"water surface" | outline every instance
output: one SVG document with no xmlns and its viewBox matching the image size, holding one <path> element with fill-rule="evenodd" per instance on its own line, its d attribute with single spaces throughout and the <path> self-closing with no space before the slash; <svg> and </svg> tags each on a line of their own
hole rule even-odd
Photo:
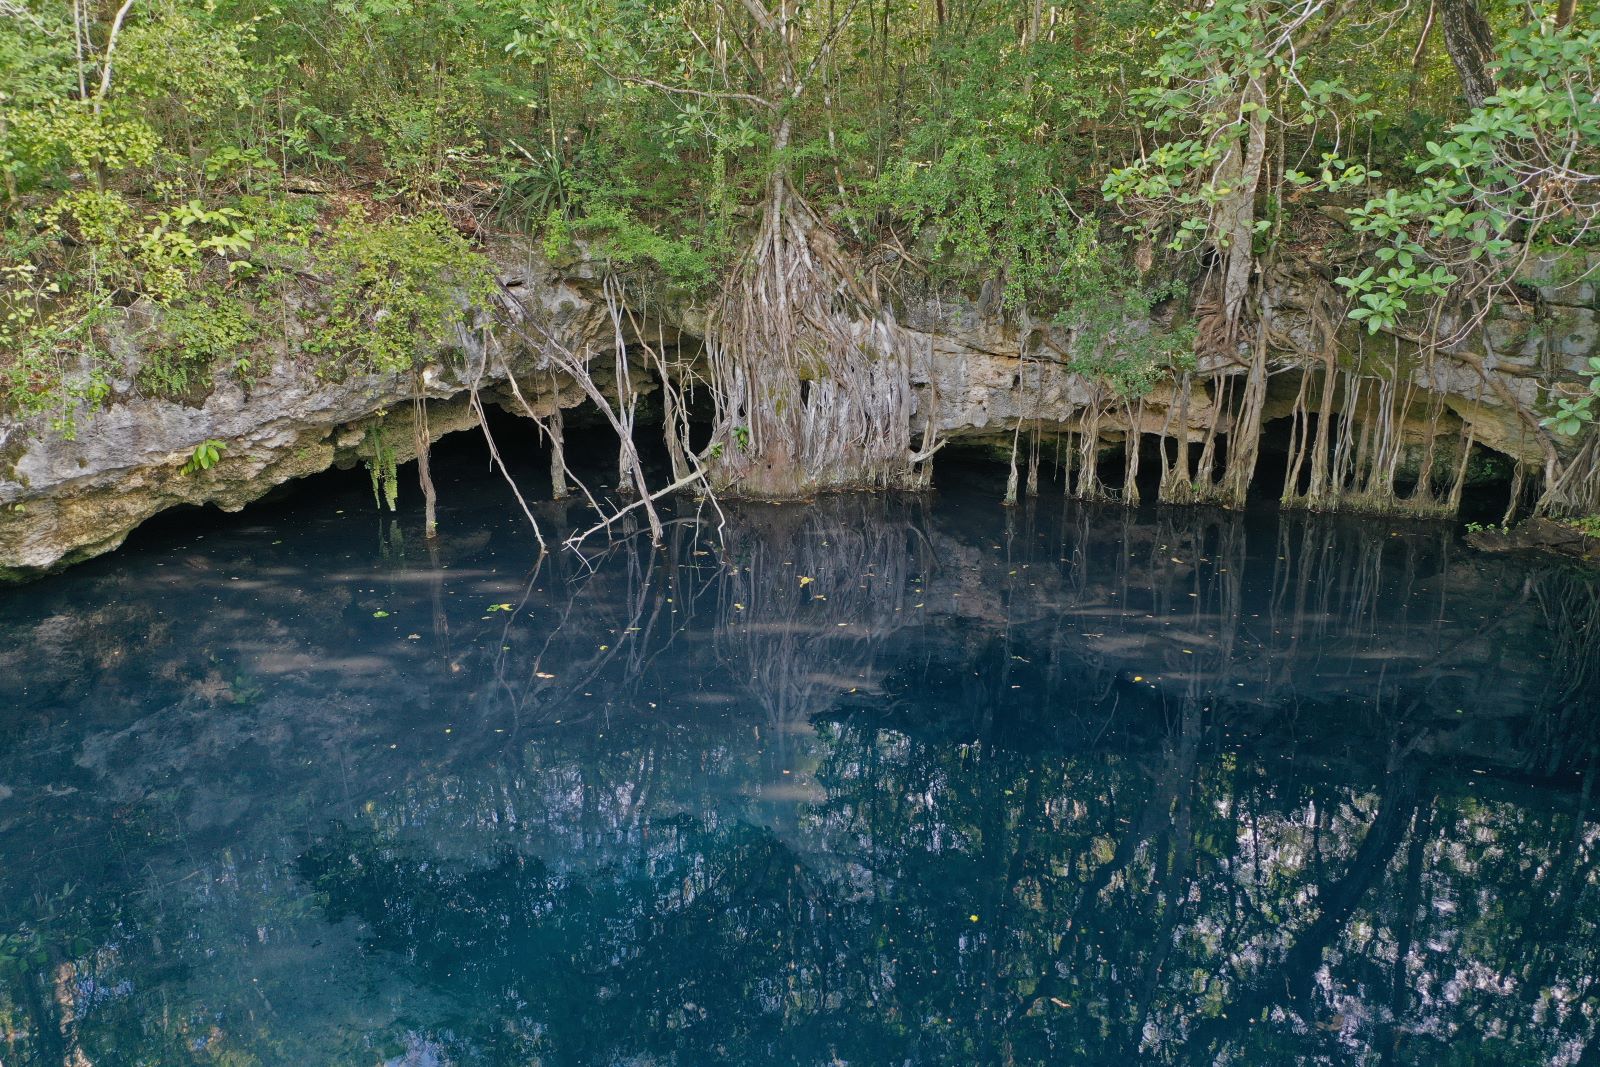
<svg viewBox="0 0 1600 1067">
<path fill-rule="evenodd" d="M 919 500 L 842 497 L 803 507 L 679 513 L 659 551 L 642 540 L 537 561 L 521 519 L 494 477 L 446 463 L 442 539 L 427 545 L 413 513 L 378 517 L 360 481 L 324 481 L 292 501 L 221 520 L 197 514 L 166 520 L 115 555 L 0 596 L 0 1063 L 21 1064 L 703 1064 L 1600 1063 L 1600 827 L 1596 820 L 1600 596 L 1591 578 L 1554 562 L 1481 558 L 1443 527 L 1190 510 L 1102 511 L 1052 498 L 1010 513 L 970 485 Z"/>
</svg>

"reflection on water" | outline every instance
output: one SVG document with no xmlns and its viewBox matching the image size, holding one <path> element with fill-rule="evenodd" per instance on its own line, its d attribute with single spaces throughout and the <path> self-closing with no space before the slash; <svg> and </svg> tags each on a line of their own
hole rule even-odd
<svg viewBox="0 0 1600 1067">
<path fill-rule="evenodd" d="M 657 552 L 640 542 L 535 566 L 524 535 L 489 483 L 464 481 L 437 546 L 363 509 L 361 491 L 145 538 L 124 553 L 0 598 L 0 1059 L 11 1064 L 509 1064 L 1600 1063 L 1600 835 L 1595 816 L 1600 590 L 1562 565 L 1473 557 L 1445 529 L 1191 511 L 1101 512 L 1058 501 L 1013 514 L 951 492 L 933 501 L 850 498 L 730 513 L 724 537 L 686 514 Z"/>
</svg>

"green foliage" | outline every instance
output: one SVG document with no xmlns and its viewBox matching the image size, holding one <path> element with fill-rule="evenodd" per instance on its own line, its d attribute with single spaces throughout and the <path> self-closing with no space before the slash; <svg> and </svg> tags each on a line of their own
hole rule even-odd
<svg viewBox="0 0 1600 1067">
<path fill-rule="evenodd" d="M 1071 337 L 1070 366 L 1076 372 L 1104 384 L 1118 400 L 1131 401 L 1146 396 L 1160 380 L 1194 369 L 1195 330 L 1191 325 L 1165 327 L 1156 322 L 1156 306 L 1178 296 L 1183 287 L 1177 280 L 1160 286 L 1144 285 L 1113 251 L 1095 243 L 1092 254 L 1083 257 L 1072 274 L 1065 294 L 1068 301 L 1056 320 L 1069 328 Z"/>
<path fill-rule="evenodd" d="M 1366 260 L 1342 270 L 1355 317 L 1375 332 L 1480 282 L 1503 283 L 1511 241 L 1539 250 L 1592 242 L 1600 167 L 1599 25 L 1590 10 L 1559 30 L 1547 0 L 1516 10 L 1486 4 L 1498 40 L 1497 95 L 1468 112 L 1426 5 L 1213 4 L 989 5 L 769 5 L 669 0 L 143 0 L 129 9 L 107 66 L 113 7 L 60 5 L 14 0 L 0 10 L 0 406 L 69 435 L 127 373 L 110 358 L 107 330 L 131 303 L 154 302 L 161 324 L 137 387 L 160 396 L 191 396 L 223 369 L 248 380 L 261 322 L 298 320 L 311 328 L 306 352 L 326 375 L 412 372 L 495 296 L 489 263 L 467 238 L 481 226 L 537 233 L 553 257 L 594 256 L 704 301 L 731 274 L 779 174 L 875 266 L 893 260 L 967 292 L 991 281 L 1012 318 L 1054 316 L 1073 331 L 1072 363 L 1123 397 L 1138 397 L 1189 359 L 1195 332 L 1142 326 L 1172 290 L 1147 276 L 1151 248 L 1226 254 L 1241 238 L 1266 255 L 1318 206 L 1346 209 Z M 1566 432 L 1586 422 L 1592 395 L 1556 397 L 1550 425 Z M 1239 157 L 1264 129 L 1268 161 L 1257 178 L 1239 175 Z M 1102 240 L 1121 225 L 1130 249 Z"/>
<path fill-rule="evenodd" d="M 18 109 L 6 115 L 6 133 L 0 145 L 0 164 L 26 184 L 35 184 L 62 167 L 115 172 L 151 165 L 160 144 L 154 130 L 143 120 L 120 113 L 120 109 L 110 109 L 97 116 L 87 104 L 75 101 L 52 101 L 36 108 Z"/>
<path fill-rule="evenodd" d="M 253 266 L 245 257 L 257 236 L 242 210 L 229 206 L 207 207 L 194 198 L 145 215 L 141 223 L 135 220 L 135 206 L 122 194 L 79 188 L 59 196 L 41 218 L 48 230 L 83 247 L 78 282 L 93 291 L 107 288 L 146 296 L 163 305 L 179 301 L 195 286 L 206 267 L 215 264 L 230 276 L 248 273 Z"/>
<path fill-rule="evenodd" d="M 180 473 L 187 476 L 211 469 L 220 461 L 221 453 L 227 448 L 223 442 L 209 439 L 195 446 L 190 456 L 181 469 Z"/>
<path fill-rule="evenodd" d="M 936 270 L 953 278 L 994 277 L 1002 283 L 1004 305 L 1011 309 L 1059 298 L 1063 279 L 1075 269 L 1093 232 L 1069 201 L 1079 182 L 1078 161 L 1045 132 L 1097 121 L 1106 111 L 1106 94 L 1092 84 L 1099 65 L 1091 58 L 1080 66 L 1067 58 L 1068 42 L 1040 42 L 1020 51 L 1010 30 L 995 30 L 963 39 L 940 39 L 933 54 L 933 89 L 897 155 L 864 191 L 868 204 L 897 215 L 911 231 L 931 237 Z"/>
<path fill-rule="evenodd" d="M 1365 206 L 1350 212 L 1349 221 L 1353 230 L 1373 237 L 1379 242 L 1373 255 L 1387 268 L 1380 276 L 1376 266 L 1367 266 L 1354 276 L 1337 278 L 1335 282 L 1357 298 L 1357 306 L 1350 311 L 1350 318 L 1364 322 L 1370 334 L 1393 324 L 1411 308 L 1410 299 L 1416 296 L 1444 296 L 1458 277 L 1441 265 L 1428 265 L 1427 252 L 1414 236 L 1414 215 L 1420 200 L 1418 194 L 1398 192 L 1391 187 L 1382 198 L 1370 199 Z"/>
<path fill-rule="evenodd" d="M 38 12 L 20 8 L 17 14 L 0 7 L 0 177 L 5 191 L 27 192 L 41 186 L 66 184 L 71 170 L 117 172 L 150 165 L 160 147 L 159 135 L 135 109 L 114 98 L 97 109 L 78 91 L 69 8 L 51 8 Z"/>
<path fill-rule="evenodd" d="M 1594 403 L 1600 398 L 1600 356 L 1589 357 L 1588 367 L 1592 375 L 1579 396 L 1555 396 L 1556 412 L 1542 420 L 1542 424 L 1564 435 L 1573 436 L 1595 421 Z"/>
<path fill-rule="evenodd" d="M 120 96 L 138 102 L 138 112 L 170 144 L 178 144 L 192 136 L 205 138 L 206 129 L 250 106 L 254 71 L 247 55 L 256 39 L 258 22 L 254 18 L 235 23 L 220 15 L 215 7 L 171 0 L 156 0 L 128 22 L 118 43 L 114 83 Z"/>
<path fill-rule="evenodd" d="M 1350 317 L 1365 322 L 1370 333 L 1391 326 L 1415 307 L 1414 297 L 1444 297 L 1470 263 L 1494 264 L 1521 243 L 1536 251 L 1589 243 L 1600 199 L 1593 176 L 1600 164 L 1600 27 L 1572 25 L 1556 30 L 1536 22 L 1509 31 L 1499 48 L 1500 90 L 1436 140 L 1429 140 L 1414 163 L 1415 187 L 1392 188 L 1351 213 L 1352 228 L 1375 239 L 1377 264 L 1338 281 L 1357 298 Z M 1588 397 L 1562 406 L 1553 426 L 1577 426 L 1587 410 Z"/>
<path fill-rule="evenodd" d="M 177 399 L 190 395 L 194 391 L 209 391 L 215 370 L 220 364 L 247 375 L 251 367 L 248 353 L 260 330 L 243 301 L 213 287 L 166 309 L 157 328 L 157 338 L 146 347 L 138 375 L 139 386 L 148 395 Z"/>
<path fill-rule="evenodd" d="M 1567 520 L 1566 524 L 1588 537 L 1600 538 L 1600 515 L 1590 515 Z"/>
<path fill-rule="evenodd" d="M 1265 125 L 1313 133 L 1323 126 L 1338 128 L 1339 114 L 1367 102 L 1367 95 L 1350 90 L 1335 70 L 1314 78 L 1295 42 L 1305 23 L 1302 7 L 1232 0 L 1181 13 L 1155 34 L 1163 49 L 1143 75 L 1150 83 L 1135 90 L 1132 98 L 1148 129 L 1162 139 L 1135 162 L 1108 172 L 1101 186 L 1105 197 L 1134 218 L 1128 230 L 1164 237 L 1166 247 L 1177 252 L 1206 243 L 1224 250 L 1236 238 L 1223 205 L 1239 197 L 1242 183 L 1253 189 L 1258 177 L 1243 170 L 1251 135 Z M 1320 151 L 1314 168 L 1299 162 L 1282 175 L 1300 196 L 1310 192 L 1337 193 L 1380 176 L 1362 163 L 1345 157 L 1336 142 Z M 1254 235 L 1263 235 L 1272 227 L 1268 218 L 1253 218 Z"/>
<path fill-rule="evenodd" d="M 700 290 L 712 283 L 715 277 L 711 257 L 691 239 L 664 236 L 658 228 L 642 222 L 626 207 L 606 199 L 594 198 L 579 218 L 552 226 L 551 239 L 586 237 L 594 242 L 592 251 L 622 267 L 652 267 L 662 273 L 670 282 L 690 290 Z"/>
<path fill-rule="evenodd" d="M 188 287 L 191 279 L 208 257 L 217 257 L 230 275 L 249 271 L 253 266 L 241 255 L 249 249 L 256 236 L 242 212 L 232 207 L 207 208 L 197 200 L 190 201 L 146 217 L 152 226 L 136 236 L 131 251 L 133 264 L 138 275 L 140 288 L 158 302 L 169 303 L 180 299 Z"/>
<path fill-rule="evenodd" d="M 384 86 L 385 91 L 357 100 L 351 115 L 358 128 L 366 131 L 377 147 L 386 185 L 383 196 L 399 196 L 412 202 L 437 203 L 482 156 L 484 141 L 469 132 L 487 107 L 484 95 L 473 82 L 430 71 L 432 76 L 398 86 Z"/>
<path fill-rule="evenodd" d="M 318 259 L 331 278 L 328 322 L 306 347 L 324 359 L 323 372 L 333 374 L 356 372 L 394 373 L 412 370 L 452 338 L 453 331 L 466 325 L 470 309 L 486 304 L 496 294 L 495 280 L 489 262 L 450 227 L 442 216 L 432 214 L 415 217 L 392 216 L 374 224 L 360 209 L 351 211 L 333 230 L 332 239 Z"/>
<path fill-rule="evenodd" d="M 111 360 L 95 333 L 95 326 L 111 311 L 105 301 L 72 302 L 63 298 L 61 285 L 57 280 L 44 278 L 35 264 L 24 262 L 0 266 L 0 362 L 0 410 L 20 420 L 43 416 L 51 430 L 70 440 L 76 436 L 82 414 L 101 405 L 111 392 Z"/>
<path fill-rule="evenodd" d="M 963 277 L 993 273 L 1003 280 L 1005 306 L 1020 309 L 1031 297 L 1050 292 L 1074 252 L 1075 221 L 1051 183 L 1047 167 L 1048 152 L 1043 146 L 1006 138 L 995 130 L 953 141 L 931 162 L 905 160 L 886 175 L 880 188 L 883 203 L 902 215 L 914 230 L 932 227 L 936 253 L 947 273 Z"/>
</svg>

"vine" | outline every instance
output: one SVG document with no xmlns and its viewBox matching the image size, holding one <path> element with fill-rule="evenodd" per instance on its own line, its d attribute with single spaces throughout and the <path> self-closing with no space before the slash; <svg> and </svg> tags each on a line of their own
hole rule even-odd
<svg viewBox="0 0 1600 1067">
<path fill-rule="evenodd" d="M 368 423 L 365 431 L 364 446 L 367 453 L 365 464 L 370 476 L 375 505 L 381 510 L 385 507 L 392 512 L 397 511 L 398 491 L 397 456 L 394 448 L 386 441 L 381 417 Z"/>
</svg>

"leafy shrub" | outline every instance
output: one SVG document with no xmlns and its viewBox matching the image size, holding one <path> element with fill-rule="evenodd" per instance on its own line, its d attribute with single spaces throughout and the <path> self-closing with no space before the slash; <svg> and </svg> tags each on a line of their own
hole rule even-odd
<svg viewBox="0 0 1600 1067">
<path fill-rule="evenodd" d="M 155 342 L 147 347 L 136 379 L 146 395 L 177 399 L 210 390 L 215 370 L 219 365 L 249 366 L 249 348 L 258 339 L 259 329 L 245 304 L 236 296 L 213 288 L 164 310 Z"/>
<path fill-rule="evenodd" d="M 373 224 L 362 209 L 354 209 L 336 226 L 330 243 L 318 258 L 332 279 L 327 323 L 306 347 L 323 358 L 322 371 L 326 374 L 408 371 L 452 338 L 453 331 L 464 324 L 471 308 L 486 304 L 497 292 L 491 265 L 438 215 L 394 216 Z"/>
</svg>

